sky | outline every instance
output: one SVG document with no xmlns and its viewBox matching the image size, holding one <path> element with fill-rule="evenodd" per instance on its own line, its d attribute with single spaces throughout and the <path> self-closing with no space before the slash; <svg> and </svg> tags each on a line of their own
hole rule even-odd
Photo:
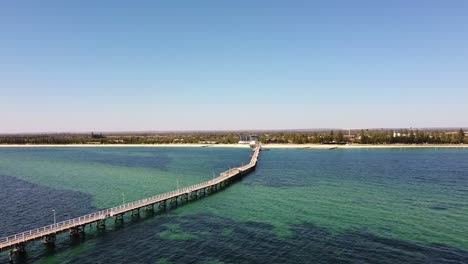
<svg viewBox="0 0 468 264">
<path fill-rule="evenodd" d="M 425 0 L 356 1 L 251 1 L 204 1 L 18 1 L 0 2 L 0 133 L 36 132 L 214 130 L 341 128 L 448 127 L 468 127 L 468 0 L 439 1 Z"/>
</svg>

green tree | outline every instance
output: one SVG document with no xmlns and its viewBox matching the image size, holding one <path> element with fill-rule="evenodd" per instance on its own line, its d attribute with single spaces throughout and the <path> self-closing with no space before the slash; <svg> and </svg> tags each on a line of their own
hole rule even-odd
<svg viewBox="0 0 468 264">
<path fill-rule="evenodd" d="M 342 131 L 340 130 L 336 133 L 335 138 L 335 142 L 340 143 L 344 142 L 344 136 Z"/>
<path fill-rule="evenodd" d="M 360 137 L 361 135 L 360 143 L 363 144 L 368 144 L 369 142 L 368 137 L 365 133 L 364 130 L 361 130 L 361 132 Z"/>
<path fill-rule="evenodd" d="M 457 139 L 458 143 L 464 143 L 465 133 L 464 135 L 464 130 L 462 129 L 460 129 L 457 134 Z"/>
<path fill-rule="evenodd" d="M 411 144 L 416 143 L 415 140 L 415 133 L 412 131 L 411 130 L 408 138 L 408 142 L 407 143 Z"/>
</svg>

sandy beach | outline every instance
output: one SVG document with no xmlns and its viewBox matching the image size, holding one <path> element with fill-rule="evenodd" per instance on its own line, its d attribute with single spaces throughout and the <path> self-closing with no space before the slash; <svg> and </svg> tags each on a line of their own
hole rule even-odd
<svg viewBox="0 0 468 264">
<path fill-rule="evenodd" d="M 468 148 L 468 144 L 423 144 L 419 145 L 413 144 L 395 144 L 369 145 L 363 144 L 341 145 L 310 144 L 262 144 L 262 147 L 268 149 L 363 149 L 390 149 L 413 148 Z M 0 145 L 0 148 L 37 147 L 199 147 L 222 148 L 249 148 L 249 145 L 241 144 L 68 144 L 62 145 L 58 144 L 16 145 L 15 144 L 9 145 Z"/>
</svg>

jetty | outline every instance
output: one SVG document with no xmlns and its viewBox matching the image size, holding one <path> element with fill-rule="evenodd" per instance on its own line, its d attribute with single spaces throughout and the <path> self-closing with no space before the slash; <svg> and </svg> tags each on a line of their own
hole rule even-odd
<svg viewBox="0 0 468 264">
<path fill-rule="evenodd" d="M 258 144 L 254 149 L 249 163 L 240 167 L 230 169 L 219 174 L 219 176 L 208 181 L 175 190 L 118 206 L 52 224 L 5 237 L 0 238 L 0 252 L 10 250 L 10 262 L 14 254 L 20 254 L 25 252 L 27 243 L 37 240 L 43 240 L 46 245 L 51 246 L 55 245 L 57 235 L 64 232 L 69 232 L 70 236 L 79 236 L 85 232 L 85 227 L 95 224 L 97 228 L 105 229 L 106 225 L 106 220 L 113 219 L 117 222 L 123 222 L 125 214 L 139 215 L 141 210 L 154 210 L 155 206 L 163 210 L 169 205 L 174 207 L 183 202 L 192 201 L 220 190 L 251 172 L 256 168 L 262 145 Z"/>
</svg>

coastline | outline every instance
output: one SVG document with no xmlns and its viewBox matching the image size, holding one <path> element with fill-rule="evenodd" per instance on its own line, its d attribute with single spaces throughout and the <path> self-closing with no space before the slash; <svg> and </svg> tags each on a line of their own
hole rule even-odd
<svg viewBox="0 0 468 264">
<path fill-rule="evenodd" d="M 406 149 L 413 148 L 468 148 L 468 144 L 463 145 L 459 144 L 423 144 L 419 145 L 413 144 L 382 144 L 378 145 L 366 144 L 339 145 L 310 144 L 262 144 L 262 147 L 266 148 L 275 149 L 285 149 L 289 148 L 298 149 L 395 149 L 408 148 Z"/>
<path fill-rule="evenodd" d="M 413 148 L 468 148 L 468 144 L 423 144 L 419 145 L 413 144 L 387 144 L 377 145 L 363 144 L 341 145 L 310 144 L 262 144 L 262 147 L 268 149 L 364 149 L 390 149 Z M 27 145 L 18 144 L 4 145 L 0 144 L 0 148 L 23 148 L 46 147 L 199 147 L 222 148 L 249 148 L 249 145 L 241 144 L 36 144 L 25 144 Z"/>
</svg>

